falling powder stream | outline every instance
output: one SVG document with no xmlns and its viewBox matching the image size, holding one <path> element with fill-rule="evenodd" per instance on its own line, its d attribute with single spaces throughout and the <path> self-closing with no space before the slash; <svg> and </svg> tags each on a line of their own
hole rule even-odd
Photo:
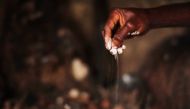
<svg viewBox="0 0 190 109">
<path fill-rule="evenodd" d="M 119 58 L 118 54 L 115 54 L 114 56 L 116 61 L 117 69 L 116 75 L 117 73 L 116 77 L 117 76 L 116 80 L 115 91 L 115 104 L 117 104 L 119 99 L 118 96 L 119 98 L 119 78 L 120 80 L 119 75 L 120 77 L 119 72 Z"/>
</svg>

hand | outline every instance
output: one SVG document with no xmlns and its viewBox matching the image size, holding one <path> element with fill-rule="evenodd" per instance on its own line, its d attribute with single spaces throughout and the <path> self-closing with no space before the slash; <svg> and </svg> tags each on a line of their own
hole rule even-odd
<svg viewBox="0 0 190 109">
<path fill-rule="evenodd" d="M 105 45 L 108 50 L 110 50 L 113 48 L 117 48 L 121 47 L 124 40 L 127 39 L 131 38 L 134 36 L 136 36 L 141 35 L 147 31 L 149 26 L 149 22 L 145 11 L 144 9 L 130 8 L 126 9 L 116 9 L 112 11 L 106 23 L 103 31 L 102 32 L 103 37 L 105 42 Z M 119 25 L 119 27 L 117 29 L 116 27 L 118 23 Z M 113 33 L 114 29 L 116 29 L 115 34 Z"/>
</svg>

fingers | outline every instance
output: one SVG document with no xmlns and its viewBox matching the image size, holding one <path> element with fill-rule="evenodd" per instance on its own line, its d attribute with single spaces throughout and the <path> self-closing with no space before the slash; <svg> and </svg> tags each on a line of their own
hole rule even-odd
<svg viewBox="0 0 190 109">
<path fill-rule="evenodd" d="M 112 31 L 114 27 L 118 21 L 119 19 L 119 14 L 118 16 L 117 11 L 113 11 L 109 18 L 108 19 L 105 25 L 104 29 L 102 33 L 104 33 L 102 35 L 104 39 L 106 48 L 109 50 L 111 49 L 111 42 L 112 38 L 111 40 L 112 32 Z"/>
<path fill-rule="evenodd" d="M 112 41 L 112 47 L 116 47 L 117 48 L 121 46 L 124 40 L 128 37 L 130 32 L 133 31 L 134 31 L 135 27 L 133 24 L 129 23 L 127 23 L 126 26 L 123 27 L 119 30 L 118 30 L 114 36 L 113 40 Z M 136 32 L 134 33 L 138 33 L 138 34 L 140 33 Z"/>
<path fill-rule="evenodd" d="M 117 54 L 119 54 L 123 52 L 122 45 L 123 41 L 127 39 L 134 38 L 134 36 L 142 35 L 142 34 L 146 32 L 148 28 L 148 24 L 149 24 L 147 19 L 142 12 L 135 9 L 133 11 L 132 7 L 131 9 L 118 9 L 113 11 L 109 17 L 105 25 L 104 29 L 102 33 L 105 43 L 106 48 L 113 54 L 119 53 Z M 119 26 L 117 29 L 117 27 L 115 28 L 118 22 Z M 114 32 L 114 36 L 113 34 L 112 32 Z M 116 34 L 115 32 L 116 29 Z"/>
</svg>

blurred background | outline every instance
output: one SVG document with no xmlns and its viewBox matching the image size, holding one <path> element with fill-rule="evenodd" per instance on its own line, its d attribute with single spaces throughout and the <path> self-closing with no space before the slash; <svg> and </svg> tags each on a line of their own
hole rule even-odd
<svg viewBox="0 0 190 109">
<path fill-rule="evenodd" d="M 105 48 L 101 33 L 106 20 L 111 9 L 116 8 L 134 7 L 143 8 L 155 7 L 168 4 L 177 3 L 190 2 L 190 0 L 135 0 L 47 0 L 0 0 L 0 90 L 0 108 L 5 109 L 139 109 L 147 107 L 153 103 L 162 100 L 168 104 L 159 102 L 162 106 L 172 106 L 168 103 L 176 104 L 177 98 L 181 101 L 177 109 L 186 109 L 190 108 L 185 105 L 189 99 L 184 97 L 189 96 L 189 90 L 190 82 L 188 81 L 189 73 L 188 66 L 190 63 L 188 54 L 190 50 L 188 48 L 189 38 L 186 38 L 188 32 L 188 28 L 165 28 L 152 30 L 142 38 L 131 39 L 125 42 L 126 48 L 123 54 L 119 56 L 119 66 L 117 66 L 114 58 Z M 175 78 L 179 76 L 176 69 L 172 80 L 167 78 L 173 74 L 161 75 L 158 72 L 173 72 L 166 69 L 177 68 L 179 64 L 179 68 L 181 72 L 183 69 L 185 75 L 178 79 Z M 175 83 L 180 85 L 176 93 L 182 91 L 184 94 L 177 96 L 173 102 L 169 99 L 174 99 L 171 94 Z M 164 62 L 170 60 L 170 54 L 176 54 L 174 58 L 171 58 L 171 62 L 165 66 Z M 163 95 L 160 98 L 152 101 L 152 98 L 157 97 L 157 91 Z M 157 72 L 152 75 L 145 72 Z M 159 81 L 163 80 L 162 84 L 153 81 Z M 160 90 L 156 90 L 154 86 L 158 86 Z M 186 63 L 179 63 L 185 60 Z M 189 84 L 184 85 L 184 81 Z M 183 55 L 179 54 L 182 50 Z M 119 81 L 117 78 L 119 72 Z M 154 97 L 150 97 L 150 92 L 152 95 Z M 173 109 L 175 106 L 168 108 Z M 175 65 L 170 63 L 176 63 Z M 167 80 L 171 80 L 169 83 Z M 183 42 L 188 40 L 188 42 Z M 176 47 L 172 49 L 169 48 Z M 179 52 L 177 51 L 179 47 Z"/>
</svg>

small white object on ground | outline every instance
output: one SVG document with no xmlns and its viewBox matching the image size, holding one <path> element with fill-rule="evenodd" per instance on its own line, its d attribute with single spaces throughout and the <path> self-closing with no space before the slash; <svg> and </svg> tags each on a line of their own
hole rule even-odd
<svg viewBox="0 0 190 109">
<path fill-rule="evenodd" d="M 133 83 L 132 82 L 133 80 L 130 75 L 126 74 L 125 73 L 122 77 L 123 82 L 127 84 Z"/>
<path fill-rule="evenodd" d="M 71 109 L 71 107 L 67 104 L 65 104 L 64 107 L 64 109 Z"/>
<path fill-rule="evenodd" d="M 64 101 L 64 100 L 61 96 L 56 98 L 56 102 L 58 105 L 62 105 Z"/>
<path fill-rule="evenodd" d="M 87 64 L 82 61 L 83 60 L 79 58 L 75 58 L 74 60 L 73 58 L 72 65 L 72 74 L 73 78 L 77 81 L 83 81 L 86 77 L 87 79 L 87 77 L 89 73 L 89 68 Z"/>
<path fill-rule="evenodd" d="M 75 99 L 79 97 L 79 90 L 75 88 L 74 88 L 70 90 L 69 93 L 69 97 L 73 99 Z"/>
</svg>

